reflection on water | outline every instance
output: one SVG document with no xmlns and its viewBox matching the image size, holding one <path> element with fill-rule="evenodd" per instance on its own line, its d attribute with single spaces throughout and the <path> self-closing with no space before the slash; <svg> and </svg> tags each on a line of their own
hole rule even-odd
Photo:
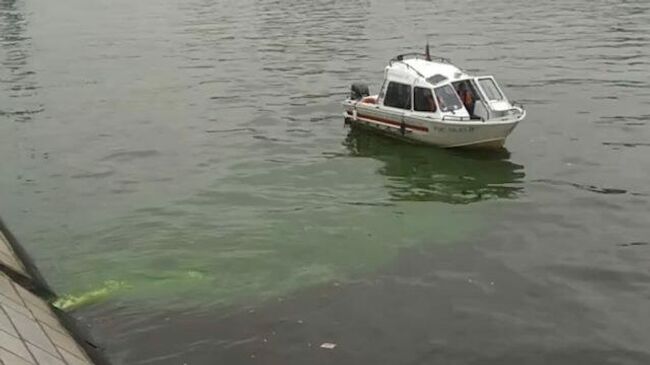
<svg viewBox="0 0 650 365">
<path fill-rule="evenodd" d="M 522 181 L 525 175 L 522 166 L 509 161 L 509 154 L 506 150 L 492 151 L 450 150 L 414 145 L 398 141 L 362 130 L 353 127 L 344 142 L 354 156 L 376 158 L 385 164 L 378 172 L 388 177 L 387 186 L 394 201 L 436 201 L 454 204 L 467 204 L 495 198 L 515 198 L 523 192 Z"/>
</svg>

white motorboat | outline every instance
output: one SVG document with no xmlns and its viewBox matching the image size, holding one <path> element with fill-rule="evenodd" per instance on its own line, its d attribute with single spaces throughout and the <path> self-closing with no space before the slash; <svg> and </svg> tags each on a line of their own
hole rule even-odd
<svg viewBox="0 0 650 365">
<path fill-rule="evenodd" d="M 370 95 L 367 85 L 359 83 L 352 84 L 350 97 L 343 102 L 345 122 L 355 126 L 363 126 L 386 133 L 392 136 L 414 142 L 449 148 L 454 147 L 480 147 L 501 148 L 506 138 L 520 121 L 526 116 L 526 112 L 520 104 L 509 101 L 492 76 L 471 76 L 452 64 L 448 59 L 429 56 L 428 47 L 425 54 L 412 53 L 399 55 L 390 60 L 384 72 L 384 79 L 381 89 L 377 95 Z"/>
</svg>

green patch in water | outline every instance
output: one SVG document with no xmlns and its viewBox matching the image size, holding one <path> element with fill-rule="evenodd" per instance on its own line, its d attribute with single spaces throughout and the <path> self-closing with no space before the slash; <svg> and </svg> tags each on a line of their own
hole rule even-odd
<svg viewBox="0 0 650 365">
<path fill-rule="evenodd" d="M 61 263 L 59 267 L 72 268 L 84 275 L 66 275 L 80 278 L 75 282 L 68 280 L 59 289 L 75 292 L 93 282 L 117 281 L 84 294 L 64 297 L 59 306 L 68 309 L 114 297 L 120 300 L 148 301 L 163 306 L 228 305 L 251 299 L 256 301 L 283 295 L 301 288 L 333 281 L 343 282 L 359 275 L 365 275 L 391 263 L 404 249 L 461 242 L 483 227 L 482 210 L 475 202 L 516 197 L 521 192 L 517 182 L 524 176 L 521 167 L 506 160 L 501 156 L 473 155 L 409 146 L 371 138 L 357 137 L 349 142 L 350 155 L 322 159 L 304 164 L 268 164 L 262 161 L 233 167 L 233 173 L 216 181 L 214 185 L 186 199 L 153 209 L 138 210 L 75 240 L 84 244 L 77 256 L 85 259 Z"/>
<path fill-rule="evenodd" d="M 131 288 L 128 284 L 122 281 L 106 280 L 101 287 L 89 291 L 74 295 L 73 294 L 61 296 L 52 304 L 56 307 L 62 310 L 71 310 L 80 308 L 80 307 L 103 301 L 114 295 L 118 292 Z"/>
</svg>

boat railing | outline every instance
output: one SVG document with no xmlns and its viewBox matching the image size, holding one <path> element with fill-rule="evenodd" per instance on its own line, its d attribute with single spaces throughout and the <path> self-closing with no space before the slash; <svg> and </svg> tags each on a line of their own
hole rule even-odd
<svg viewBox="0 0 650 365">
<path fill-rule="evenodd" d="M 406 53 L 398 55 L 389 61 L 389 65 L 394 62 L 403 61 L 407 59 L 421 59 L 446 63 L 452 64 L 451 63 L 450 59 L 443 57 L 432 55 L 428 57 L 425 53 L 415 52 L 409 52 L 411 53 Z"/>
<path fill-rule="evenodd" d="M 435 56 L 431 56 L 427 57 L 426 54 L 416 53 L 404 53 L 406 54 L 401 54 L 395 57 L 389 61 L 389 67 L 395 62 L 399 62 L 403 64 L 408 68 L 412 70 L 421 77 L 424 78 L 426 77 L 418 70 L 407 63 L 402 61 L 406 59 L 422 59 L 447 63 L 451 63 L 449 59 L 441 57 Z"/>
</svg>

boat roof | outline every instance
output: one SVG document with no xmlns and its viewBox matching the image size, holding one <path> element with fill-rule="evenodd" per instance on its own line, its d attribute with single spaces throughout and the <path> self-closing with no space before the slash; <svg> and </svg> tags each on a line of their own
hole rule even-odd
<svg viewBox="0 0 650 365">
<path fill-rule="evenodd" d="M 448 59 L 432 56 L 427 57 L 425 54 L 407 54 L 400 55 L 390 60 L 386 70 L 386 76 L 392 79 L 419 79 L 433 85 L 462 78 L 469 77 L 466 73 L 451 63 Z"/>
</svg>

